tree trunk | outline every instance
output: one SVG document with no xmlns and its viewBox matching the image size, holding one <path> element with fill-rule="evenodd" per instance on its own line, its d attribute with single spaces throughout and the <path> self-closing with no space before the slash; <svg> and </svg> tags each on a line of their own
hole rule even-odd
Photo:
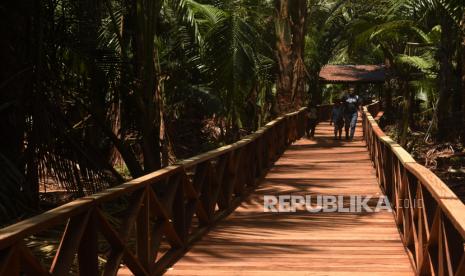
<svg viewBox="0 0 465 276">
<path fill-rule="evenodd" d="M 307 71 L 304 60 L 306 26 L 307 12 L 307 0 L 300 0 L 293 3 L 291 16 L 292 30 L 292 51 L 295 58 L 294 62 L 292 90 L 292 99 L 294 108 L 302 107 L 306 101 L 306 93 L 305 89 L 307 81 Z"/>
<path fill-rule="evenodd" d="M 98 66 L 97 61 L 101 53 L 99 50 L 99 28 L 101 25 L 103 7 L 102 0 L 81 0 L 77 2 L 76 8 L 78 44 L 80 50 L 85 57 L 84 60 L 88 72 L 84 82 L 84 89 L 86 89 L 89 108 L 102 119 L 106 123 L 112 126 L 111 110 L 107 110 L 106 99 L 108 98 L 107 81 L 105 73 Z M 102 152 L 107 152 L 108 148 L 103 148 L 98 146 L 104 138 L 101 130 L 95 125 L 87 123 L 83 132 L 84 138 L 89 144 L 94 145 Z M 106 162 L 111 163 L 110 155 L 106 155 Z"/>
<path fill-rule="evenodd" d="M 275 20 L 276 36 L 276 52 L 279 69 L 279 72 L 277 78 L 277 107 L 279 113 L 286 113 L 292 109 L 292 91 L 294 60 L 292 50 L 292 34 L 289 10 L 289 0 L 276 0 L 276 16 Z"/>
<path fill-rule="evenodd" d="M 461 22 L 461 63 L 461 79 L 460 84 L 462 99 L 462 117 L 461 128 L 464 132 L 462 135 L 462 139 L 465 143 L 465 132 L 464 128 L 465 124 L 465 11 L 464 13 Z"/>
<path fill-rule="evenodd" d="M 388 120 L 391 118 L 391 114 L 393 110 L 393 105 L 391 79 L 387 79 L 383 91 L 384 92 L 382 96 L 384 105 L 383 107 L 385 116 Z M 392 69 L 392 63 L 390 59 L 386 57 L 385 62 L 386 70 L 390 76 L 391 75 L 393 74 L 389 74 Z"/>
<path fill-rule="evenodd" d="M 160 116 L 157 95 L 159 92 L 157 88 L 158 81 L 156 76 L 154 60 L 154 55 L 155 47 L 154 42 L 156 33 L 155 28 L 156 17 L 159 13 L 160 8 L 160 3 L 155 3 L 155 1 L 137 0 L 133 6 L 136 10 L 135 17 L 137 24 L 134 34 L 134 41 L 136 45 L 136 51 L 135 55 L 136 63 L 136 73 L 138 84 L 135 91 L 136 103 L 140 113 L 137 116 L 141 132 L 142 140 L 142 149 L 144 160 L 144 168 L 145 172 L 150 172 L 159 169 L 161 166 L 160 149 Z"/>
<path fill-rule="evenodd" d="M 437 139 L 441 141 L 445 139 L 449 136 L 449 130 L 451 129 L 450 122 L 450 100 L 453 93 L 453 66 L 452 62 L 454 51 L 454 35 L 451 27 L 453 25 L 447 17 L 441 20 L 442 33 L 441 34 L 441 46 L 439 52 L 440 71 L 439 72 L 439 98 L 437 114 L 438 119 L 437 134 Z"/>
<path fill-rule="evenodd" d="M 277 97 L 279 112 L 284 113 L 294 110 L 304 104 L 305 97 L 306 75 L 306 70 L 303 57 L 304 53 L 307 10 L 307 0 L 301 0 L 292 1 L 286 0 L 276 0 L 275 4 L 276 8 L 276 16 L 275 20 L 276 32 L 276 52 L 279 69 L 277 80 Z"/>
<path fill-rule="evenodd" d="M 384 104 L 383 108 L 384 112 L 386 118 L 392 118 L 393 104 L 392 86 L 391 85 L 390 80 L 387 80 L 383 90 L 382 91 L 382 96 Z"/>
<path fill-rule="evenodd" d="M 412 102 L 411 91 L 408 80 L 400 80 L 401 83 L 400 83 L 403 96 L 402 112 L 402 116 L 400 121 L 399 132 L 399 143 L 402 147 L 406 147 L 408 141 L 407 137 L 409 129 L 410 113 L 411 115 L 412 109 L 411 110 Z"/>
<path fill-rule="evenodd" d="M 310 96 L 310 101 L 315 104 L 321 104 L 323 101 L 323 97 L 321 84 L 319 78 L 319 70 L 314 72 L 312 71 L 310 74 L 308 95 Z"/>
<path fill-rule="evenodd" d="M 17 192 L 27 196 L 27 201 L 21 203 L 33 208 L 37 208 L 39 202 L 36 154 L 33 144 L 32 130 L 26 122 L 33 114 L 27 111 L 34 102 L 34 90 L 37 85 L 38 74 L 36 65 L 42 60 L 41 45 L 42 34 L 40 18 L 41 10 L 41 1 L 6 1 L 0 10 L 3 21 L 3 26 L 0 30 L 2 41 L 0 45 L 0 58 L 2 62 L 0 69 L 0 152 L 2 160 L 6 159 L 17 171 L 25 176 L 27 183 L 23 183 L 24 179 L 14 178 L 17 186 L 13 187 Z M 16 200 L 20 200 L 16 193 L 10 196 Z"/>
<path fill-rule="evenodd" d="M 465 38 L 464 36 L 461 46 L 461 81 L 462 107 L 462 111 L 465 115 Z M 465 116 L 462 117 L 465 119 Z"/>
</svg>

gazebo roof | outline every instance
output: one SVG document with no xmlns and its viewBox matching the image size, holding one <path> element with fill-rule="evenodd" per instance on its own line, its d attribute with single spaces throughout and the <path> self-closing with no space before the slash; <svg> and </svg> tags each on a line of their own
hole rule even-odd
<svg viewBox="0 0 465 276">
<path fill-rule="evenodd" d="M 383 83 L 386 78 L 386 70 L 384 65 L 325 65 L 321 70 L 319 75 L 320 77 L 320 81 L 326 83 Z"/>
</svg>

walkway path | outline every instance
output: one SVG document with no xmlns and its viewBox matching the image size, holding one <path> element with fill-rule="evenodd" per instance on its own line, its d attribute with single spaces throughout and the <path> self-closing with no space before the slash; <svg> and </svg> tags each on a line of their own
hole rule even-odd
<svg viewBox="0 0 465 276">
<path fill-rule="evenodd" d="M 305 139 L 296 142 L 289 148 L 270 171 L 256 192 L 233 213 L 200 241 L 179 261 L 168 271 L 167 275 L 349 275 L 412 275 L 413 271 L 397 230 L 392 214 L 386 211 L 375 213 L 318 213 L 314 214 L 303 211 L 296 213 L 280 214 L 263 212 L 263 195 L 289 194 L 302 195 L 366 195 L 379 196 L 381 192 L 367 151 L 361 135 L 360 126 L 354 142 L 332 141 L 332 127 L 323 122 L 317 129 L 317 137 L 312 141 Z"/>
</svg>

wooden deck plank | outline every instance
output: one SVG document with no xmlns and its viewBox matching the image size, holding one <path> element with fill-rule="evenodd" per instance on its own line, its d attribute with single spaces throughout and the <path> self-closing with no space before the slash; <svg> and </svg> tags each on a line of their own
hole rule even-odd
<svg viewBox="0 0 465 276">
<path fill-rule="evenodd" d="M 302 139 L 291 145 L 266 176 L 255 193 L 250 196 L 240 207 L 200 241 L 180 260 L 167 271 L 166 275 L 352 275 L 413 275 L 412 268 L 399 236 L 392 214 L 386 211 L 377 213 L 314 213 L 302 212 L 283 214 L 263 213 L 263 195 L 291 194 L 300 195 L 369 195 L 375 197 L 381 196 L 375 173 L 361 137 L 361 127 L 358 128 L 355 141 L 332 141 L 332 128 L 325 122 L 318 126 L 315 140 Z"/>
</svg>

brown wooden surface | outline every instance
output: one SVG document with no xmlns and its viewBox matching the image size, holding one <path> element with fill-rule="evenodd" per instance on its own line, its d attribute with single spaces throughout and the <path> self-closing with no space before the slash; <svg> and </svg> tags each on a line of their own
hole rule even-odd
<svg viewBox="0 0 465 276">
<path fill-rule="evenodd" d="M 373 213 L 319 213 L 313 214 L 303 211 L 297 213 L 279 214 L 263 212 L 263 195 L 284 194 L 307 195 L 368 195 L 379 196 L 381 193 L 369 155 L 361 136 L 361 126 L 357 131 L 356 142 L 332 141 L 332 128 L 325 122 L 318 126 L 316 140 L 301 139 L 289 147 L 269 172 L 255 193 L 248 197 L 233 214 L 221 222 L 189 251 L 183 258 L 167 271 L 166 275 L 413 275 L 413 270 L 400 238 L 392 213 L 387 212 Z"/>
</svg>

